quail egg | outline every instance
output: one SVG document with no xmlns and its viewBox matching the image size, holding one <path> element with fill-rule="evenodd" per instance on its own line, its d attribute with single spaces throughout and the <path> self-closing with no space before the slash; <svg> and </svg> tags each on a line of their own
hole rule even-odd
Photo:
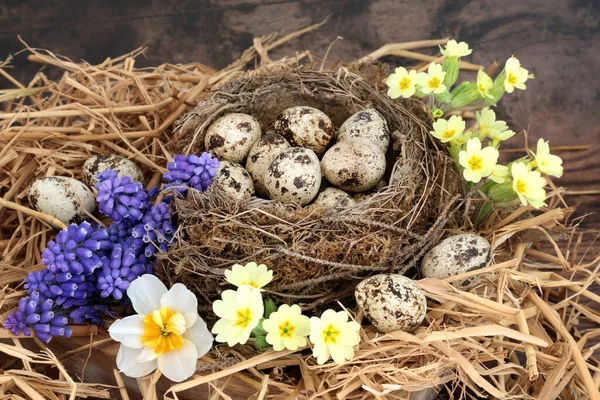
<svg viewBox="0 0 600 400">
<path fill-rule="evenodd" d="M 56 176 L 52 176 L 35 180 L 30 186 L 28 196 L 30 204 L 37 210 L 41 212 L 55 217 L 65 224 L 76 223 L 84 221 L 87 217 L 86 213 L 93 213 L 96 207 L 96 200 L 91 190 L 83 183 L 73 178 Z"/>
<path fill-rule="evenodd" d="M 143 174 L 139 167 L 132 161 L 123 157 L 115 155 L 95 155 L 86 160 L 82 168 L 83 182 L 92 188 L 100 181 L 96 177 L 96 175 L 107 169 L 117 170 L 119 176 L 129 176 L 132 182 L 139 182 L 143 183 Z"/>
<path fill-rule="evenodd" d="M 238 163 L 242 163 L 247 156 L 254 143 L 260 139 L 261 133 L 260 125 L 256 119 L 249 115 L 241 113 L 231 113 L 221 117 L 211 124 L 206 133 L 205 140 L 205 146 L 206 150 L 214 153 L 219 160 L 225 160 Z"/>
<path fill-rule="evenodd" d="M 291 203 L 305 205 L 311 202 L 315 197 L 319 190 L 321 182 L 321 172 L 317 155 L 310 149 L 299 147 L 294 147 L 286 150 L 277 156 L 269 166 L 265 174 L 264 181 L 268 194 L 271 199 L 280 201 L 284 203 Z"/>
<path fill-rule="evenodd" d="M 333 125 L 329 117 L 321 111 L 315 108 L 304 106 L 299 106 L 286 109 L 277 117 L 274 123 L 275 132 L 283 136 L 294 146 L 309 148 L 318 155 L 323 154 L 334 135 L 334 130 Z"/>
<path fill-rule="evenodd" d="M 371 108 L 356 113 L 347 119 L 340 128 L 337 134 L 337 143 L 352 138 L 364 138 L 376 144 L 382 151 L 384 155 L 388 148 L 390 139 L 390 135 L 387 123 L 381 114 L 375 109 Z"/>
<path fill-rule="evenodd" d="M 347 193 L 339 189 L 335 188 L 329 187 L 319 193 L 313 203 L 315 205 L 329 207 L 350 207 L 356 205 L 356 201 Z"/>
<path fill-rule="evenodd" d="M 254 193 L 254 185 L 250 175 L 240 164 L 222 159 L 211 184 L 213 186 L 219 190 L 226 192 L 238 201 L 250 198 Z"/>
<path fill-rule="evenodd" d="M 270 164 L 277 156 L 290 147 L 290 145 L 284 137 L 275 133 L 268 133 L 263 135 L 260 140 L 256 142 L 250 151 L 246 163 L 246 169 L 251 175 L 254 181 L 256 191 L 259 195 L 266 196 L 267 192 L 264 183 L 264 176 L 266 171 Z"/>
<path fill-rule="evenodd" d="M 359 306 L 363 311 L 365 315 L 378 330 L 385 333 L 398 330 L 409 331 L 419 326 L 426 314 L 427 308 L 426 296 L 416 282 L 402 275 L 396 274 L 381 274 L 369 277 L 358 284 L 355 291 L 355 297 Z"/>
</svg>

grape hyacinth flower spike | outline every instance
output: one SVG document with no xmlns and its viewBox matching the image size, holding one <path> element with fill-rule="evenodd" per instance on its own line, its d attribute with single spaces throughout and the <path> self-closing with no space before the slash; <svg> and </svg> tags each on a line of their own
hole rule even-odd
<svg viewBox="0 0 600 400">
<path fill-rule="evenodd" d="M 95 186 L 98 191 L 97 200 L 99 204 L 98 208 L 103 213 L 111 218 L 115 223 L 125 219 L 136 221 L 141 219 L 143 214 L 149 203 L 149 194 L 139 182 L 132 182 L 129 176 L 118 177 L 117 171 L 107 169 L 96 176 L 100 181 Z"/>
<path fill-rule="evenodd" d="M 209 153 L 205 152 L 199 156 L 195 155 L 175 155 L 173 161 L 167 165 L 168 172 L 163 175 L 164 180 L 168 183 L 165 188 L 174 187 L 180 194 L 185 194 L 188 190 L 184 187 L 190 187 L 202 192 L 206 191 L 215 175 L 220 165 L 218 160 Z"/>
</svg>

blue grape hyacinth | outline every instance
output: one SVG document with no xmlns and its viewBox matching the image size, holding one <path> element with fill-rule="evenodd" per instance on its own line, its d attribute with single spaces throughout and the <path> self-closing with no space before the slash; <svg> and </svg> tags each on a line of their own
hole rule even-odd
<svg viewBox="0 0 600 400">
<path fill-rule="evenodd" d="M 124 296 L 131 282 L 148 271 L 148 260 L 144 257 L 141 261 L 134 249 L 128 245 L 115 244 L 109 256 L 103 258 L 103 267 L 96 273 L 96 286 L 102 298 L 111 297 L 117 300 L 121 300 Z"/>
<path fill-rule="evenodd" d="M 125 219 L 136 221 L 141 219 L 145 210 L 148 206 L 150 195 L 147 190 L 145 190 L 140 182 L 132 182 L 129 176 L 118 177 L 117 171 L 107 169 L 96 176 L 100 181 L 95 186 L 98 191 L 97 199 L 98 205 L 100 211 L 111 218 L 115 223 Z"/>
<path fill-rule="evenodd" d="M 171 218 L 171 214 L 169 205 L 165 203 L 158 203 L 149 208 L 142 218 L 142 223 L 136 225 L 131 232 L 132 237 L 136 239 L 141 239 L 144 244 L 144 254 L 149 258 L 158 251 L 166 252 L 172 241 L 175 230 Z"/>
<path fill-rule="evenodd" d="M 218 160 L 209 153 L 205 152 L 199 156 L 193 155 L 178 155 L 174 156 L 173 161 L 167 165 L 168 172 L 163 175 L 164 180 L 169 184 L 164 187 L 176 187 L 179 193 L 185 194 L 186 190 L 185 187 L 190 187 L 202 192 L 206 191 L 216 174 L 216 171 L 220 165 Z"/>
</svg>

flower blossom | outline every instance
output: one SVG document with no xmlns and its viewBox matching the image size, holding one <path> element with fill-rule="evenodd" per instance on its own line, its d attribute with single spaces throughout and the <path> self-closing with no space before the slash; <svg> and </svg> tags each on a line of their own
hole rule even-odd
<svg viewBox="0 0 600 400">
<path fill-rule="evenodd" d="M 523 206 L 530 204 L 535 208 L 539 208 L 547 204 L 544 202 L 546 195 L 544 188 L 546 184 L 546 180 L 542 177 L 540 173 L 536 171 L 530 171 L 524 163 L 520 162 L 518 163 L 513 163 L 511 169 L 513 180 L 513 189 L 517 194 Z"/>
<path fill-rule="evenodd" d="M 511 93 L 514 91 L 514 88 L 525 90 L 526 88 L 525 83 L 529 77 L 528 70 L 521 67 L 520 62 L 516 57 L 513 56 L 507 60 L 505 64 L 505 72 L 506 76 L 505 78 L 504 85 L 506 92 Z"/>
<path fill-rule="evenodd" d="M 540 138 L 537 144 L 537 150 L 535 154 L 535 164 L 540 171 L 550 176 L 561 177 L 563 174 L 562 159 L 555 155 L 550 154 L 550 150 L 549 143 Z"/>
<path fill-rule="evenodd" d="M 463 175 L 466 180 L 475 183 L 479 182 L 482 178 L 490 175 L 495 168 L 499 155 L 498 150 L 492 147 L 487 147 L 482 150 L 481 141 L 477 138 L 472 138 L 467 141 L 466 149 L 459 152 L 459 164 L 464 167 Z"/>
<path fill-rule="evenodd" d="M 284 349 L 295 350 L 301 347 L 306 346 L 307 342 L 306 337 L 310 332 L 310 322 L 309 318 L 301 314 L 301 308 L 297 305 L 291 305 L 284 304 L 279 307 L 277 311 L 272 313 L 269 318 L 263 321 L 262 326 L 267 333 L 266 338 L 267 343 L 271 344 L 276 352 Z"/>
<path fill-rule="evenodd" d="M 269 283 L 273 278 L 273 271 L 267 269 L 266 265 L 262 264 L 258 265 L 254 262 L 250 262 L 243 266 L 239 264 L 233 265 L 231 270 L 225 270 L 225 278 L 228 282 L 237 287 L 246 286 L 257 289 L 260 289 Z"/>
<path fill-rule="evenodd" d="M 433 93 L 438 94 L 442 93 L 446 91 L 446 87 L 443 82 L 446 74 L 442 69 L 442 65 L 438 64 L 430 64 L 427 73 L 422 72 L 417 75 L 417 83 L 420 87 L 420 91 L 425 94 Z"/>
<path fill-rule="evenodd" d="M 478 90 L 482 97 L 487 98 L 493 98 L 493 95 L 490 93 L 493 87 L 493 81 L 483 70 L 479 70 L 477 76 L 477 86 Z"/>
<path fill-rule="evenodd" d="M 387 93 L 390 98 L 394 99 L 400 97 L 408 98 L 414 95 L 416 90 L 417 71 L 414 70 L 408 71 L 403 67 L 397 67 L 394 72 L 387 78 L 386 83 L 389 88 Z"/>
<path fill-rule="evenodd" d="M 245 285 L 241 285 L 236 291 L 230 290 L 225 290 L 221 296 L 221 300 L 217 300 L 213 302 L 213 311 L 220 318 L 215 324 L 212 329 L 212 333 L 217 334 L 216 341 L 221 342 L 226 342 L 231 347 L 237 344 L 245 344 L 248 340 L 252 331 L 258 324 L 264 313 L 264 306 L 260 291 Z"/>
<path fill-rule="evenodd" d="M 354 348 L 360 341 L 359 331 L 361 325 L 352 320 L 348 321 L 350 315 L 345 311 L 336 312 L 328 308 L 320 317 L 312 317 L 310 320 L 311 333 L 310 331 L 310 340 L 313 345 L 313 356 L 317 358 L 318 364 L 323 364 L 331 357 L 336 363 L 342 364 L 347 360 L 352 359 L 354 352 Z"/>
<path fill-rule="evenodd" d="M 463 57 L 472 54 L 472 48 L 471 50 L 466 42 L 458 42 L 454 39 L 450 39 L 446 44 L 445 48 L 440 47 L 440 51 L 444 56 L 449 57 Z"/>
<path fill-rule="evenodd" d="M 500 120 L 496 120 L 496 113 L 487 106 L 480 111 L 476 113 L 476 118 L 479 126 L 479 130 L 487 137 L 491 137 L 494 141 L 504 141 L 515 135 L 514 131 L 508 129 L 506 122 Z"/>
<path fill-rule="evenodd" d="M 448 120 L 440 118 L 435 122 L 433 124 L 433 128 L 434 130 L 430 132 L 433 136 L 437 138 L 443 143 L 449 142 L 461 136 L 465 129 L 466 125 L 463 119 L 459 116 L 451 116 Z"/>
</svg>

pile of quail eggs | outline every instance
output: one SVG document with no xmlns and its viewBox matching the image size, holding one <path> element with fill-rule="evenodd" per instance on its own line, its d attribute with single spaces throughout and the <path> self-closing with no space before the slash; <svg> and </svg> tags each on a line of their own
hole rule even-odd
<svg viewBox="0 0 600 400">
<path fill-rule="evenodd" d="M 288 204 L 305 205 L 311 204 L 330 207 L 348 207 L 354 205 L 375 189 L 385 185 L 383 178 L 386 168 L 386 153 L 389 145 L 390 135 L 387 122 L 376 109 L 362 110 L 348 118 L 337 131 L 328 116 L 320 110 L 306 106 L 297 106 L 283 110 L 272 124 L 273 130 L 262 133 L 259 123 L 250 115 L 239 113 L 226 114 L 212 123 L 207 130 L 204 144 L 207 151 L 215 155 L 222 163 L 212 183 L 238 200 L 244 200 L 254 195 Z"/>
</svg>

